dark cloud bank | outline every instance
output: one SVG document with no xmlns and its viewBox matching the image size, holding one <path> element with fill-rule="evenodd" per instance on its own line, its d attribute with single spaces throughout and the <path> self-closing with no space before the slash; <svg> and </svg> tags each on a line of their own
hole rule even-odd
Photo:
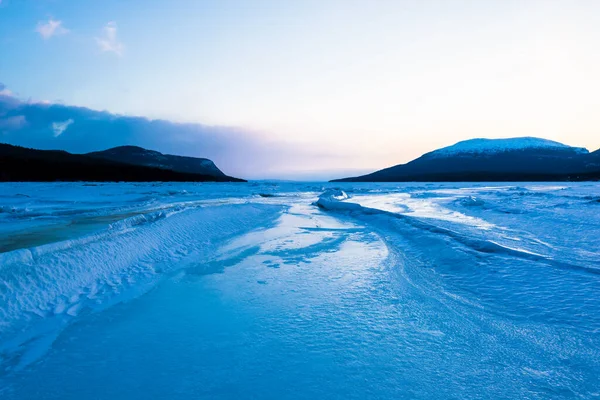
<svg viewBox="0 0 600 400">
<path fill-rule="evenodd" d="M 75 153 L 83 153 L 101 150 L 120 145 L 135 145 L 150 149 L 172 154 L 210 158 L 227 174 L 251 179 L 280 177 L 285 178 L 310 178 L 310 174 L 295 174 L 291 172 L 294 164 L 299 165 L 318 161 L 319 156 L 310 155 L 308 150 L 281 143 L 272 143 L 256 134 L 237 128 L 208 126 L 199 124 L 175 123 L 163 120 L 151 120 L 146 118 L 116 115 L 108 112 L 58 104 L 48 104 L 23 101 L 13 96 L 0 83 L 0 142 L 40 149 L 60 149 Z"/>
</svg>

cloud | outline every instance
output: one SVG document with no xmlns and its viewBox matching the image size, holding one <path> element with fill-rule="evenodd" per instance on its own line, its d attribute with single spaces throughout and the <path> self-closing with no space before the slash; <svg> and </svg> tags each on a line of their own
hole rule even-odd
<svg viewBox="0 0 600 400">
<path fill-rule="evenodd" d="M 58 137 L 59 136 L 68 129 L 69 126 L 74 123 L 74 119 L 70 119 L 60 122 L 53 122 L 52 125 L 52 129 L 54 133 L 54 137 Z"/>
<path fill-rule="evenodd" d="M 39 100 L 30 98 L 26 100 L 28 104 L 38 104 L 49 105 L 53 103 L 49 100 L 45 99 Z"/>
<path fill-rule="evenodd" d="M 3 118 L 5 117 L 0 117 L 0 133 L 7 133 L 11 131 L 19 130 L 27 125 L 27 121 L 25 115 L 16 115 Z"/>
<path fill-rule="evenodd" d="M 37 26 L 36 30 L 42 37 L 45 40 L 49 39 L 54 36 L 62 35 L 66 34 L 70 31 L 62 26 L 62 21 L 56 20 L 51 18 L 46 22 L 39 22 Z"/>
<path fill-rule="evenodd" d="M 1 83 L 0 84 L 0 96 L 12 96 L 13 94 L 10 90 L 6 88 L 6 86 Z"/>
<path fill-rule="evenodd" d="M 0 96 L 0 119 L 3 125 L 1 141 L 5 143 L 40 149 L 60 149 L 75 153 L 86 153 L 123 145 L 135 145 L 169 154 L 209 158 L 227 174 L 251 179 L 272 177 L 297 179 L 317 176 L 315 172 L 298 175 L 295 171 L 321 165 L 331 154 L 315 154 L 314 149 L 287 143 L 268 140 L 260 133 L 241 128 L 187 123 L 176 123 L 164 120 L 153 120 L 143 117 L 125 116 L 86 108 L 54 103 L 48 104 L 20 100 L 16 97 Z"/>
<path fill-rule="evenodd" d="M 117 26 L 115 22 L 109 22 L 102 29 L 103 33 L 102 37 L 97 37 L 96 41 L 98 45 L 103 52 L 112 52 L 120 56 L 124 54 L 125 47 L 122 42 L 119 41 L 117 37 Z"/>
</svg>

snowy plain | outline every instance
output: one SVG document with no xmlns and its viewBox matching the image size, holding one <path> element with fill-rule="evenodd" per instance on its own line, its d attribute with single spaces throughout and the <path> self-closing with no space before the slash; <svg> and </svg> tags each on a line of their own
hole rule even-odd
<svg viewBox="0 0 600 400">
<path fill-rule="evenodd" d="M 114 183 L 0 183 L 0 399 L 296 398 L 596 398 L 600 396 L 600 191 L 599 183 L 521 184 L 454 183 L 348 184 L 250 182 L 246 184 Z"/>
</svg>

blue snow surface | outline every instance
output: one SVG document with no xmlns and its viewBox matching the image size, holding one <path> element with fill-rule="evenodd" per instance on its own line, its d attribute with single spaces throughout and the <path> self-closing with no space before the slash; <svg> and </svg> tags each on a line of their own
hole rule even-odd
<svg viewBox="0 0 600 400">
<path fill-rule="evenodd" d="M 599 398 L 600 394 L 600 187 L 599 183 L 535 184 L 324 184 L 255 182 L 246 184 L 70 183 L 0 183 L 0 398 L 4 400 L 45 399 L 485 399 Z"/>
</svg>

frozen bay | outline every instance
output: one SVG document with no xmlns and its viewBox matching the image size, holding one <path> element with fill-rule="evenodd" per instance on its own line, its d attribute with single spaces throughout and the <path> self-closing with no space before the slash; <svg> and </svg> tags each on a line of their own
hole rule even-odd
<svg viewBox="0 0 600 400">
<path fill-rule="evenodd" d="M 593 398 L 600 396 L 600 187 L 597 183 L 439 184 L 344 184 L 256 182 L 245 184 L 88 184 L 76 183 L 0 184 L 0 397 L 10 399 L 261 398 Z"/>
</svg>

